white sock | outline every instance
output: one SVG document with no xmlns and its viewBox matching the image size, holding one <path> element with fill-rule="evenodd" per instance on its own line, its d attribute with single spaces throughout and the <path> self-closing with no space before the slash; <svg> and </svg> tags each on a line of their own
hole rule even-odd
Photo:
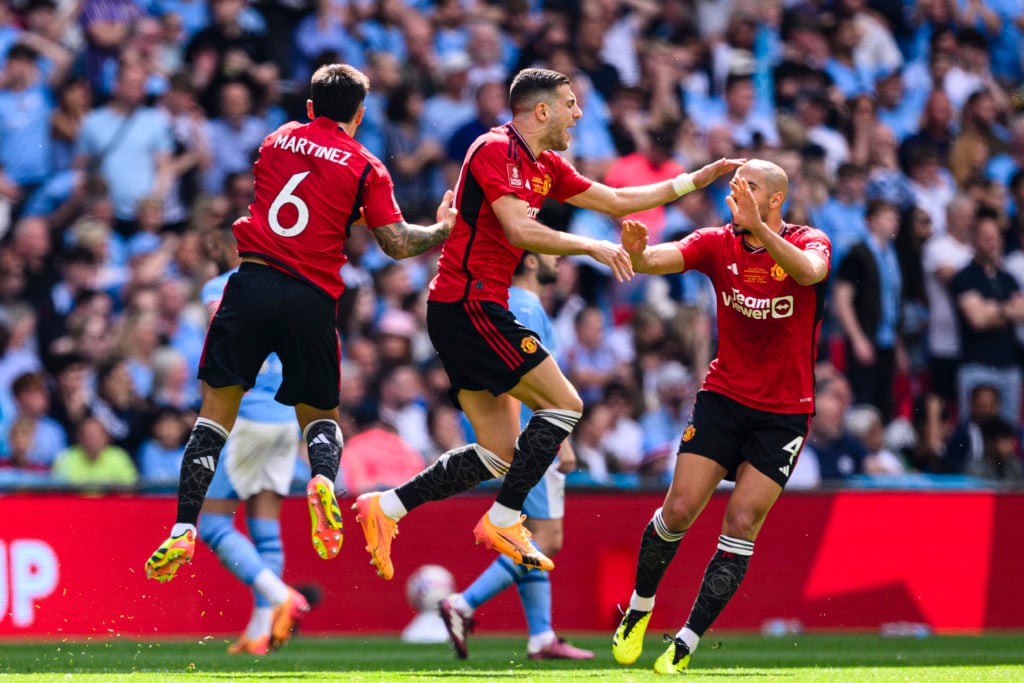
<svg viewBox="0 0 1024 683">
<path fill-rule="evenodd" d="M 380 497 L 379 502 L 383 513 L 390 518 L 397 521 L 403 518 L 408 512 L 397 495 L 394 489 L 384 492 Z"/>
<path fill-rule="evenodd" d="M 687 627 L 683 627 L 676 635 L 677 638 L 681 638 L 688 646 L 691 654 L 695 652 L 700 640 L 700 636 Z"/>
<path fill-rule="evenodd" d="M 251 641 L 269 634 L 271 630 L 273 607 L 254 607 L 250 620 L 246 628 L 245 633 L 246 637 Z"/>
<path fill-rule="evenodd" d="M 644 612 L 649 612 L 653 610 L 655 601 L 655 597 L 653 596 L 647 598 L 641 597 L 634 591 L 632 594 L 629 605 L 629 609 Z"/>
<path fill-rule="evenodd" d="M 509 527 L 519 522 L 521 515 L 521 511 L 509 508 L 495 501 L 488 512 L 491 523 L 500 528 Z"/>
<path fill-rule="evenodd" d="M 253 589 L 274 605 L 278 605 L 284 602 L 289 596 L 289 588 L 270 568 L 265 568 L 258 573 L 253 582 Z"/>
<path fill-rule="evenodd" d="M 177 537 L 190 530 L 193 532 L 194 537 L 197 536 L 196 526 L 192 524 L 182 523 L 176 523 L 172 528 L 171 533 L 171 537 Z"/>
<path fill-rule="evenodd" d="M 548 646 L 556 640 L 556 634 L 551 630 L 542 633 L 528 636 L 528 653 L 536 653 Z"/>
<path fill-rule="evenodd" d="M 475 610 L 466 600 L 461 593 L 456 593 L 449 597 L 449 600 L 453 608 L 466 618 L 471 617 Z"/>
</svg>

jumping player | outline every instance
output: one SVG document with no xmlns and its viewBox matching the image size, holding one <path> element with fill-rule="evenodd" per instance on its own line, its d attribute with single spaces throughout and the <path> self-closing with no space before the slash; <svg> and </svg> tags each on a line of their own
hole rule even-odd
<svg viewBox="0 0 1024 683">
<path fill-rule="evenodd" d="M 763 160 L 750 160 L 736 171 L 727 200 L 733 221 L 724 227 L 699 229 L 682 240 L 648 247 L 646 226 L 629 220 L 623 226 L 623 243 L 637 272 L 663 274 L 693 269 L 708 274 L 718 294 L 719 349 L 696 400 L 692 417 L 682 436 L 673 478 L 663 506 L 655 511 L 642 536 L 633 595 L 613 639 L 612 651 L 619 664 L 632 664 L 639 657 L 658 586 L 681 541 L 723 478 L 736 481 L 726 508 L 717 550 L 709 563 L 689 618 L 653 666 L 657 673 L 678 673 L 686 668 L 699 641 L 735 593 L 746 572 L 760 528 L 790 476 L 808 432 L 813 407 L 814 365 L 831 257 L 831 241 L 818 229 L 785 223 L 780 212 L 788 191 L 788 180 L 782 168 Z"/>
<path fill-rule="evenodd" d="M 355 505 L 373 565 L 386 580 L 395 573 L 389 552 L 400 519 L 417 506 L 471 489 L 482 481 L 505 476 L 495 502 L 473 529 L 476 541 L 509 557 L 515 562 L 550 571 L 554 563 L 533 545 L 520 513 L 525 499 L 554 460 L 558 448 L 578 422 L 583 407 L 579 395 L 538 340 L 536 333 L 519 323 L 508 310 L 508 291 L 512 274 L 524 251 L 561 255 L 586 255 L 610 267 L 617 280 L 628 280 L 633 274 L 630 258 L 620 245 L 552 230 L 535 220 L 545 198 L 621 216 L 667 203 L 739 166 L 740 161 L 721 159 L 691 174 L 645 186 L 612 188 L 583 177 L 556 152 L 568 149 L 571 128 L 582 115 L 567 76 L 555 71 L 531 68 L 519 72 L 510 86 L 510 105 L 514 120 L 480 136 L 468 150 L 458 179 L 456 201 L 459 213 L 451 238 L 446 241 L 428 297 L 427 329 L 451 382 L 451 395 L 472 423 L 478 442 L 448 452 L 426 470 L 396 489 L 359 496 Z M 535 413 L 520 434 L 519 418 L 520 401 Z"/>
<path fill-rule="evenodd" d="M 193 556 L 197 521 L 222 448 L 238 414 L 240 402 L 269 354 L 275 351 L 282 363 L 282 382 L 275 399 L 294 408 L 308 451 L 312 475 L 307 491 L 313 525 L 312 544 L 322 558 L 336 557 L 342 542 L 342 520 L 333 489 L 343 447 L 339 423 L 340 344 L 335 325 L 337 299 L 345 287 L 339 272 L 346 259 L 341 248 L 354 223 L 363 219 L 384 251 L 395 259 L 420 254 L 445 239 L 454 225 L 456 211 L 451 208 L 452 192 L 447 192 L 437 213 L 437 223 L 427 227 L 407 224 L 394 198 L 392 181 L 384 165 L 353 138 L 365 112 L 363 102 L 369 87 L 367 76 L 349 65 L 335 64 L 321 67 L 313 74 L 307 110 L 311 123 L 288 122 L 265 138 L 254 168 L 256 200 L 250 206 L 251 217 L 240 218 L 233 226 L 242 263 L 227 283 L 221 303 L 209 326 L 199 370 L 203 393 L 200 414 L 186 447 L 179 483 L 176 521 L 168 538 L 146 562 L 147 577 L 167 582 Z M 308 606 L 294 598 L 275 611 L 273 633 L 288 632 Z"/>
</svg>

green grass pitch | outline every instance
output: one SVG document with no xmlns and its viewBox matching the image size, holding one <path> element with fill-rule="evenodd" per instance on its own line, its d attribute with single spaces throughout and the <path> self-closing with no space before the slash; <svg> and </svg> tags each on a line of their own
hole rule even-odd
<svg viewBox="0 0 1024 683">
<path fill-rule="evenodd" d="M 525 637 L 474 637 L 470 642 L 470 659 L 457 662 L 447 645 L 407 645 L 394 638 L 297 638 L 272 655 L 260 658 L 227 655 L 225 639 L 217 637 L 172 642 L 111 640 L 0 643 L 0 681 L 49 681 L 125 682 L 190 681 L 300 683 L 339 681 L 359 683 L 487 681 L 537 683 L 648 681 L 655 677 L 651 666 L 664 647 L 656 636 L 648 633 L 643 654 L 635 666 L 621 667 L 611 658 L 610 634 L 573 637 L 572 643 L 597 651 L 593 662 L 531 661 L 525 656 Z M 819 634 L 765 638 L 756 635 L 712 632 L 703 639 L 686 679 L 705 683 L 781 681 L 785 683 L 851 681 L 912 683 L 990 681 L 1024 682 L 1024 633 L 1015 633 L 968 637 L 945 636 L 920 639 L 884 639 L 872 634 Z"/>
</svg>

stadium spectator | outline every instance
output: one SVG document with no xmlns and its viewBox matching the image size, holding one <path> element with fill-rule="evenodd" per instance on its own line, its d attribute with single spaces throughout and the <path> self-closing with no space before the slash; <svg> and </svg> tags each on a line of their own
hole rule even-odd
<svg viewBox="0 0 1024 683">
<path fill-rule="evenodd" d="M 394 428 L 403 441 L 420 453 L 426 452 L 430 446 L 430 439 L 427 426 L 427 412 L 424 406 L 422 378 L 411 365 L 399 365 L 385 371 L 381 378 L 379 406 L 378 410 L 380 419 Z"/>
<path fill-rule="evenodd" d="M 144 103 L 146 73 L 143 67 L 126 63 L 119 66 L 111 100 L 108 104 L 92 111 L 85 117 L 78 138 L 76 164 L 78 168 L 99 174 L 109 189 L 117 217 L 116 229 L 124 236 L 134 233 L 138 201 L 149 195 L 162 196 L 169 185 L 172 142 L 166 119 L 161 113 Z M 234 2 L 238 0 L 220 0 L 224 2 Z"/>
<path fill-rule="evenodd" d="M 433 138 L 446 148 L 453 133 L 463 124 L 474 118 L 476 109 L 472 98 L 468 96 L 468 75 L 471 64 L 469 57 L 463 52 L 451 52 L 439 58 L 437 69 L 438 91 L 425 100 L 422 117 L 422 123 L 424 134 Z"/>
<path fill-rule="evenodd" d="M 118 58 L 121 49 L 128 41 L 133 23 L 144 15 L 140 6 L 131 0 L 84 0 L 78 14 L 78 21 L 83 31 L 86 42 L 84 53 L 85 72 L 96 95 L 105 96 L 112 92 L 113 74 L 118 71 Z"/>
<path fill-rule="evenodd" d="M 811 220 L 828 235 L 833 245 L 833 253 L 837 264 L 841 263 L 849 250 L 856 244 L 863 241 L 869 234 L 866 218 L 866 175 L 863 168 L 852 163 L 844 163 L 839 166 L 836 173 L 836 182 L 832 192 L 825 203 L 811 210 Z"/>
<path fill-rule="evenodd" d="M 893 242 L 899 228 L 899 215 L 895 207 L 881 200 L 871 200 L 866 210 L 868 237 L 853 245 L 839 265 L 833 287 L 833 311 L 846 340 L 845 354 L 846 374 L 852 387 L 855 403 L 868 403 L 877 407 L 887 422 L 893 415 L 893 390 L 897 364 L 906 366 L 905 352 L 900 334 L 901 328 L 902 275 Z"/>
<path fill-rule="evenodd" d="M 307 447 L 312 477 L 306 487 L 311 515 L 316 521 L 312 533 L 313 546 L 324 560 L 336 557 L 341 545 L 341 518 L 334 492 L 343 443 L 339 423 L 340 346 L 336 326 L 337 298 L 345 288 L 339 272 L 345 260 L 343 250 L 346 233 L 358 219 L 369 227 L 383 250 L 394 258 L 406 258 L 426 251 L 448 236 L 456 217 L 448 192 L 437 210 L 438 223 L 425 227 L 406 223 L 395 201 L 388 171 L 354 137 L 366 111 L 363 105 L 370 85 L 366 75 L 345 64 L 324 65 L 313 74 L 306 109 L 310 124 L 287 123 L 267 137 L 255 166 L 257 194 L 252 216 L 241 217 L 234 226 L 242 265 L 230 279 L 207 333 L 199 374 L 202 384 L 202 404 L 182 461 L 176 521 L 168 537 L 146 562 L 147 577 L 167 582 L 193 555 L 199 513 L 217 468 L 217 461 L 238 416 L 240 402 L 271 352 L 279 354 L 285 379 L 275 397 L 294 408 Z M 271 632 L 271 647 L 284 643 L 310 605 L 293 590 L 281 602 Z M 244 348 L 229 342 L 240 335 L 250 340 Z M 184 266 L 179 245 L 178 267 Z M 298 186 L 313 173 L 306 187 Z"/>
<path fill-rule="evenodd" d="M 1021 414 L 1022 371 L 1018 359 L 1018 349 L 1013 325 L 1024 321 L 1024 296 L 1013 277 L 1002 268 L 1003 249 L 1001 229 L 995 214 L 979 211 L 971 224 L 971 241 L 974 248 L 974 259 L 953 277 L 950 287 L 962 336 L 962 357 L 957 373 L 959 414 L 967 414 L 972 388 L 981 382 L 997 386 L 1001 395 L 1001 415 L 1012 424 L 1019 422 Z"/>
<path fill-rule="evenodd" d="M 507 473 L 495 501 L 473 530 L 478 541 L 518 562 L 550 571 L 554 563 L 531 544 L 520 514 L 523 502 L 555 458 L 558 446 L 572 431 L 581 416 L 582 401 L 533 332 L 517 323 L 506 307 L 512 274 L 523 250 L 559 254 L 583 254 L 612 267 L 617 280 L 629 280 L 632 271 L 621 246 L 555 231 L 534 219 L 546 198 L 621 215 L 660 205 L 708 183 L 741 162 L 721 159 L 689 175 L 651 185 L 615 189 L 586 179 L 554 151 L 567 149 L 571 137 L 568 129 L 582 116 L 566 75 L 545 69 L 527 69 L 516 75 L 509 96 L 513 120 L 480 136 L 474 143 L 460 172 L 458 205 L 463 212 L 442 251 L 428 301 L 427 330 L 452 383 L 451 393 L 472 423 L 478 442 L 448 453 L 410 482 L 379 495 L 366 493 L 357 500 L 358 516 L 374 566 L 385 580 L 393 577 L 390 548 L 399 520 L 420 504 L 445 498 Z M 536 412 L 520 435 L 516 418 L 520 401 Z"/>
<path fill-rule="evenodd" d="M 1024 464 L 1022 464 L 1019 452 L 1019 433 L 1010 422 L 999 416 L 995 416 L 980 425 L 983 448 L 981 458 L 968 462 L 966 473 L 979 478 L 1007 483 L 1024 481 Z"/>
<path fill-rule="evenodd" d="M 756 538 L 771 507 L 783 490 L 804 442 L 814 405 L 813 373 L 824 280 L 828 277 L 831 253 L 827 235 L 813 228 L 788 226 L 782 219 L 782 207 L 788 191 L 788 178 L 779 166 L 759 159 L 742 164 L 733 177 L 728 201 L 733 220 L 725 227 L 700 229 L 681 241 L 648 246 L 644 224 L 628 221 L 623 226 L 623 243 L 637 271 L 655 274 L 694 269 L 707 273 L 723 296 L 719 303 L 719 352 L 697 397 L 690 423 L 683 433 L 665 505 L 656 510 L 642 535 L 633 594 L 612 642 L 613 655 L 620 664 L 631 664 L 640 656 L 657 589 L 686 531 L 692 526 L 716 486 L 725 479 L 736 481 L 724 518 L 717 550 L 709 563 L 689 618 L 654 663 L 656 673 L 679 673 L 686 669 L 699 641 L 737 591 L 749 564 Z M 790 302 L 781 318 L 755 302 L 783 299 Z M 754 280 L 744 279 L 754 269 L 776 275 Z M 775 387 L 771 396 L 764 396 L 763 386 Z"/>
<path fill-rule="evenodd" d="M 444 160 L 445 150 L 435 137 L 426 135 L 423 126 L 424 99 L 421 93 L 414 87 L 402 85 L 390 93 L 386 109 L 385 140 L 386 159 L 391 168 L 397 196 L 402 197 L 406 212 L 415 220 L 429 216 L 434 211 L 433 200 L 443 189 L 440 163 Z"/>
<path fill-rule="evenodd" d="M 253 100 L 249 86 L 244 81 L 228 81 L 221 86 L 219 92 L 219 116 L 208 121 L 203 135 L 210 147 L 210 164 L 203 172 L 203 188 L 210 194 L 224 194 L 226 177 L 230 174 L 248 171 L 260 145 L 268 132 L 265 121 L 254 115 Z"/>
<path fill-rule="evenodd" d="M 32 193 L 43 184 L 52 170 L 52 139 L 49 133 L 49 119 L 53 109 L 52 94 L 39 72 L 37 51 L 20 42 L 9 49 L 0 79 L 0 130 L 4 131 L 0 139 L 0 195 L 13 201 L 12 216 L 15 220 Z"/>
<path fill-rule="evenodd" d="M 152 418 L 148 437 L 142 441 L 139 451 L 138 464 L 140 480 L 143 484 L 162 486 L 173 486 L 177 484 L 185 442 L 188 432 L 188 424 L 185 417 L 179 409 L 169 406 L 165 406 L 157 411 Z"/>
<path fill-rule="evenodd" d="M 99 419 L 90 417 L 83 420 L 77 427 L 73 445 L 59 453 L 53 465 L 52 472 L 55 481 L 72 486 L 91 488 L 134 485 L 138 479 L 138 473 L 127 451 L 111 443 L 107 430 Z"/>
<path fill-rule="evenodd" d="M 874 405 L 855 405 L 845 415 L 845 430 L 864 446 L 866 452 L 862 464 L 863 473 L 869 475 L 898 475 L 906 472 L 906 467 L 898 455 L 888 448 L 885 439 L 885 425 L 880 412 Z"/>
<path fill-rule="evenodd" d="M 16 378 L 11 387 L 15 404 L 14 422 L 27 422 L 32 425 L 31 438 L 25 454 L 25 463 L 47 467 L 52 466 L 59 452 L 66 448 L 68 444 L 67 435 L 62 427 L 48 415 L 50 399 L 45 386 L 43 374 L 38 373 L 27 373 Z"/>
<path fill-rule="evenodd" d="M 492 128 L 498 126 L 507 107 L 507 96 L 504 81 L 480 82 L 474 89 L 475 116 L 452 132 L 446 147 L 445 184 L 450 187 L 454 186 L 466 153 L 474 141 Z"/>
</svg>

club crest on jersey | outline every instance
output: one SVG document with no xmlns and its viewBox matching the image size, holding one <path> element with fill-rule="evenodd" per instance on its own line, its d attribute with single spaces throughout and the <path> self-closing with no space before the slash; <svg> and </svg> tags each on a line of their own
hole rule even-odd
<svg viewBox="0 0 1024 683">
<path fill-rule="evenodd" d="M 694 436 L 696 431 L 695 426 L 691 424 L 687 426 L 682 436 L 682 441 L 687 442 L 691 441 Z"/>
<path fill-rule="evenodd" d="M 517 164 L 507 164 L 509 183 L 510 187 L 523 187 L 523 180 Z"/>
<path fill-rule="evenodd" d="M 780 282 L 784 280 L 788 275 L 780 265 L 776 263 L 771 267 L 770 274 L 773 279 Z"/>
<path fill-rule="evenodd" d="M 531 179 L 532 187 L 535 191 L 544 196 L 546 196 L 550 190 L 552 185 L 552 179 L 550 175 L 544 174 L 543 178 L 535 177 Z"/>
<path fill-rule="evenodd" d="M 521 341 L 520 345 L 523 352 L 527 354 L 532 354 L 536 352 L 538 348 L 538 343 L 536 339 L 532 337 L 524 337 Z"/>
</svg>

